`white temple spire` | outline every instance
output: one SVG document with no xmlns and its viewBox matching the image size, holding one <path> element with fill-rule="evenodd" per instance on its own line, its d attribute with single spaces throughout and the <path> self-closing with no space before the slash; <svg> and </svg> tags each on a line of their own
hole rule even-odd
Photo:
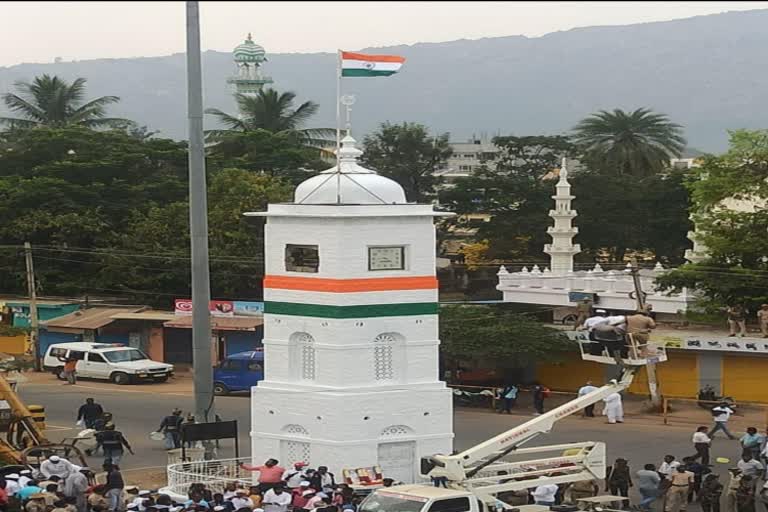
<svg viewBox="0 0 768 512">
<path fill-rule="evenodd" d="M 572 225 L 572 220 L 578 214 L 571 206 L 574 197 L 571 193 L 571 186 L 567 179 L 568 174 L 566 158 L 563 157 L 559 175 L 559 179 L 556 185 L 556 193 L 551 197 L 555 202 L 555 210 L 550 210 L 549 215 L 554 221 L 554 226 L 550 226 L 546 231 L 552 238 L 552 243 L 545 245 L 544 252 L 550 255 L 550 267 L 553 274 L 564 274 L 573 271 L 573 257 L 580 252 L 580 245 L 572 243 L 574 236 L 578 233 L 578 229 Z"/>
</svg>

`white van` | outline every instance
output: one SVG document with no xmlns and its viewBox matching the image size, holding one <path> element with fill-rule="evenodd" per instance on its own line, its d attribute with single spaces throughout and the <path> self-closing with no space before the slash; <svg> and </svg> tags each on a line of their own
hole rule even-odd
<svg viewBox="0 0 768 512">
<path fill-rule="evenodd" d="M 157 382 L 165 382 L 173 373 L 174 367 L 169 364 L 152 361 L 141 350 L 118 344 L 109 344 L 78 342 L 53 344 L 49 346 L 45 354 L 43 362 L 44 369 L 53 373 L 63 380 L 63 360 L 72 357 L 78 360 L 76 371 L 78 377 L 109 380 L 122 385 L 141 380 L 151 380 Z"/>
</svg>

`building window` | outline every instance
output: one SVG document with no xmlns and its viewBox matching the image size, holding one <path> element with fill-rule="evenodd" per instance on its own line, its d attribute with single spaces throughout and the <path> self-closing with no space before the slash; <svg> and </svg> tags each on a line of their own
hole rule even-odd
<svg viewBox="0 0 768 512">
<path fill-rule="evenodd" d="M 465 158 L 475 158 L 475 153 L 464 153 L 462 156 Z"/>
<path fill-rule="evenodd" d="M 413 434 L 413 429 L 405 425 L 392 425 L 382 430 L 380 434 L 381 439 L 382 438 L 396 437 L 407 436 Z"/>
<path fill-rule="evenodd" d="M 394 334 L 385 333 L 377 336 L 374 340 L 374 376 L 375 380 L 380 381 L 392 380 L 395 378 L 394 361 L 394 355 L 395 345 L 397 340 Z"/>
<path fill-rule="evenodd" d="M 472 170 L 472 166 L 470 165 L 460 165 L 459 168 L 460 171 L 470 171 Z"/>
<path fill-rule="evenodd" d="M 301 245 L 287 244 L 285 250 L 285 265 L 286 271 L 300 272 L 317 273 L 319 266 L 319 253 L 317 245 Z"/>
<path fill-rule="evenodd" d="M 294 373 L 299 379 L 313 381 L 316 377 L 316 357 L 315 340 L 309 333 L 295 333 L 291 336 L 290 341 L 293 346 L 292 366 L 296 369 Z"/>
</svg>

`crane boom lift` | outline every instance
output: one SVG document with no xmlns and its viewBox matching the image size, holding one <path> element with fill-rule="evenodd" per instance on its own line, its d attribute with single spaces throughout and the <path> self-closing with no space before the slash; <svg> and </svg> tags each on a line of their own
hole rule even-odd
<svg viewBox="0 0 768 512">
<path fill-rule="evenodd" d="M 604 399 L 611 394 L 624 390 L 631 384 L 636 368 L 627 367 L 618 381 L 614 380 L 604 386 L 553 409 L 535 418 L 455 455 L 435 455 L 422 458 L 422 474 L 437 478 L 444 478 L 451 482 L 462 482 L 473 476 L 506 455 L 516 450 L 522 445 L 541 434 L 551 431 L 554 423 Z"/>
</svg>

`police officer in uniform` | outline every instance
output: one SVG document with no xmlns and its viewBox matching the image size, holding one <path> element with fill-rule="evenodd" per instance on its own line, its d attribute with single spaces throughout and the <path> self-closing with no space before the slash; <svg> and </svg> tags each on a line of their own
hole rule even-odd
<svg viewBox="0 0 768 512">
<path fill-rule="evenodd" d="M 171 415 L 164 417 L 157 431 L 165 433 L 165 448 L 168 450 L 181 447 L 180 431 L 183 420 L 181 416 L 182 412 L 180 409 L 174 409 Z"/>
</svg>

